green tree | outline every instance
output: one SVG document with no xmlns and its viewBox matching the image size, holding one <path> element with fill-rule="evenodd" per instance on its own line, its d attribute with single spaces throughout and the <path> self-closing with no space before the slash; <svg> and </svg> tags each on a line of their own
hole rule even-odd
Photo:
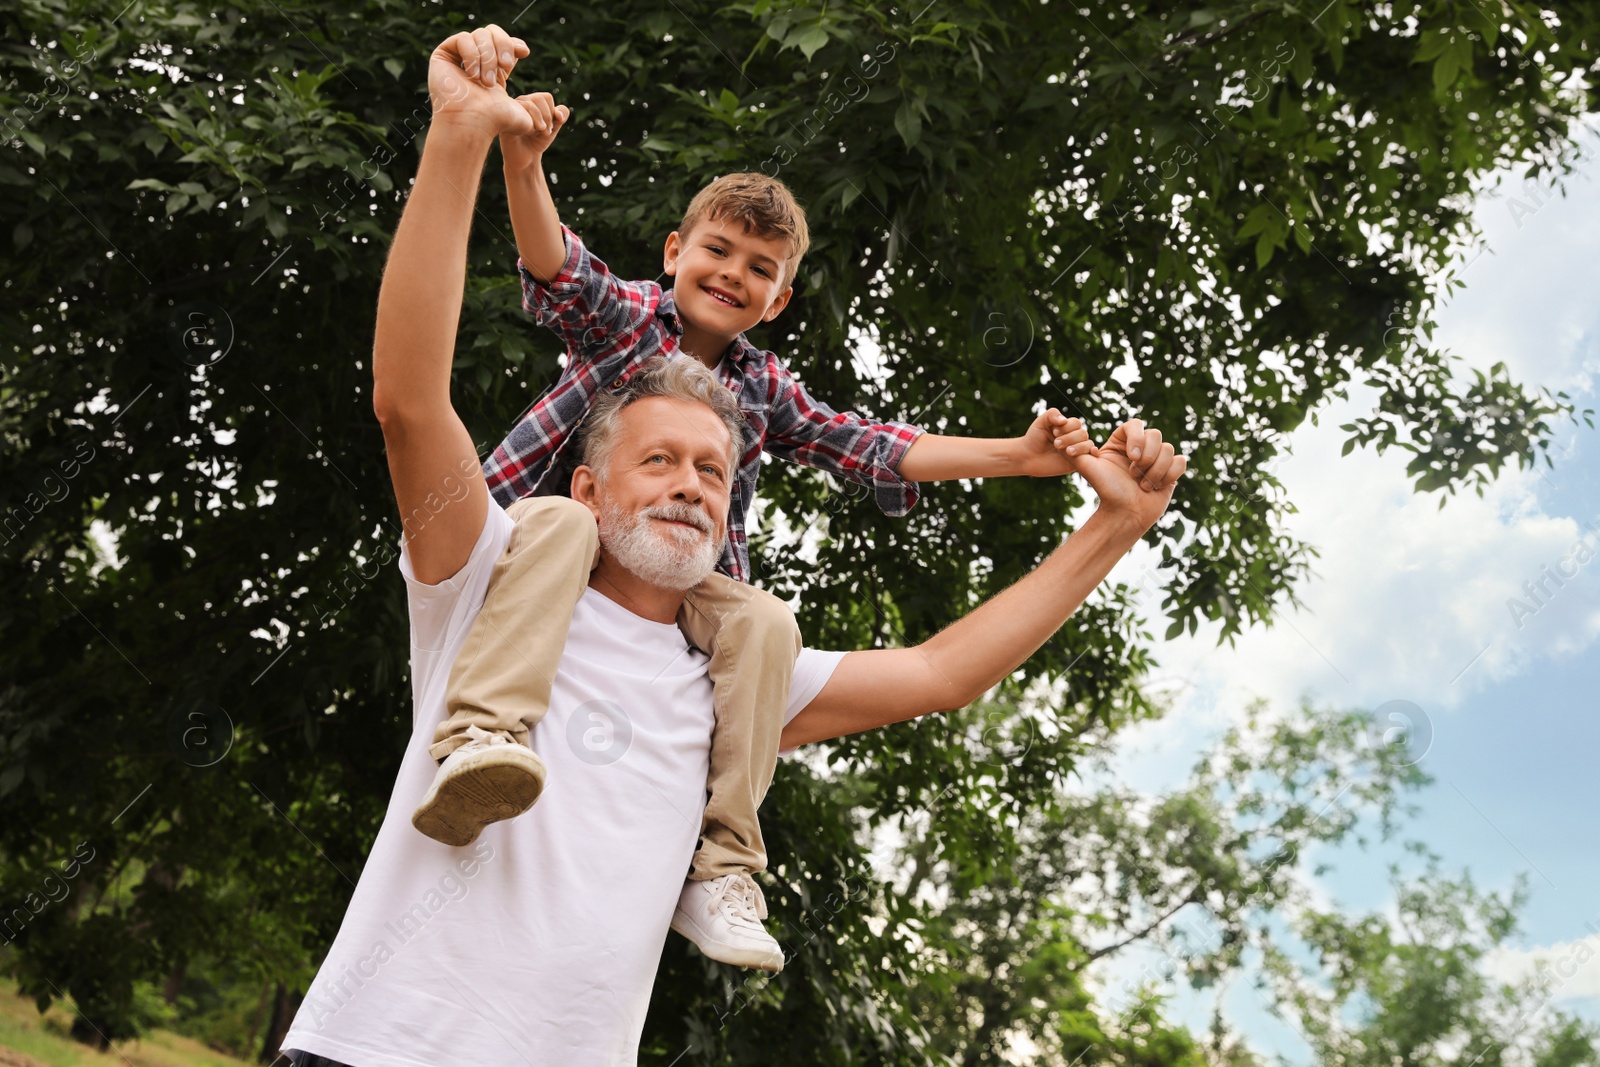
<svg viewBox="0 0 1600 1067">
<path fill-rule="evenodd" d="M 1423 876 L 1396 883 L 1396 918 L 1374 915 L 1352 917 L 1312 910 L 1298 917 L 1298 933 L 1317 955 L 1317 968 L 1310 976 L 1284 952 L 1273 952 L 1268 965 L 1280 999 L 1310 1041 L 1317 1061 L 1360 1067 L 1401 1064 L 1429 1067 L 1467 1063 L 1489 1067 L 1580 1067 L 1600 1063 L 1600 1029 L 1550 1005 L 1562 984 L 1553 973 L 1512 984 L 1492 979 L 1482 967 L 1486 956 L 1518 931 L 1517 917 L 1526 897 L 1523 884 L 1506 894 L 1481 892 L 1466 875 L 1452 878 L 1431 867 Z"/>
<path fill-rule="evenodd" d="M 23 0 L 0 11 L 1 186 L 4 312 L 0 319 L 0 567 L 0 889 L 8 963 L 42 1004 L 70 994 L 99 1040 L 131 1032 L 150 988 L 175 990 L 202 960 L 249 958 L 281 1018 L 333 933 L 382 811 L 409 722 L 404 599 L 392 570 L 398 533 L 368 391 L 375 286 L 426 124 L 423 57 L 442 36 L 489 16 L 523 32 L 533 47 L 517 88 L 548 88 L 575 107 L 552 177 L 564 217 L 622 274 L 647 278 L 690 193 L 718 171 L 760 168 L 788 180 L 808 206 L 818 236 L 790 310 L 758 336 L 834 404 L 977 436 L 1017 434 L 1040 403 L 1084 414 L 1099 435 L 1135 411 L 1179 442 L 1195 469 L 1158 530 L 1171 631 L 1218 619 L 1229 636 L 1292 595 L 1314 549 L 1283 532 L 1287 502 L 1267 469 L 1283 437 L 1356 381 L 1376 384 L 1382 403 L 1349 427 L 1351 445 L 1406 448 L 1419 490 L 1478 489 L 1506 463 L 1533 464 L 1570 404 L 1494 372 L 1469 378 L 1427 339 L 1431 275 L 1467 228 L 1471 182 L 1518 159 L 1565 167 L 1567 122 L 1589 107 L 1599 4 L 1365 3 L 1092 6 L 782 2 L 710 4 L 456 4 Z M 1084 742 L 1160 712 L 1136 687 L 1153 656 L 1126 594 L 1113 591 L 1082 610 L 1014 683 L 1046 696 L 979 731 L 1029 740 L 996 780 L 992 746 L 960 743 L 946 720 L 912 724 L 831 745 L 828 773 L 784 767 L 767 808 L 776 904 L 798 956 L 777 981 L 753 991 L 673 944 L 662 970 L 647 1043 L 663 1063 L 791 1056 L 802 1062 L 921 1062 L 975 1042 L 923 1023 L 919 911 L 873 880 L 860 834 L 948 797 L 931 846 L 979 885 L 1022 814 L 1051 804 Z M 1077 486 L 1010 481 L 932 487 L 908 521 L 891 520 L 814 472 L 771 468 L 756 570 L 774 591 L 799 594 L 806 638 L 822 648 L 914 641 L 1024 572 L 1067 531 Z M 519 314 L 503 200 L 492 181 L 483 198 L 456 367 L 456 405 L 488 449 L 558 371 L 556 348 Z M 865 337 L 883 353 L 884 374 L 846 355 Z M 60 901 L 39 890 L 86 849 Z"/>
</svg>

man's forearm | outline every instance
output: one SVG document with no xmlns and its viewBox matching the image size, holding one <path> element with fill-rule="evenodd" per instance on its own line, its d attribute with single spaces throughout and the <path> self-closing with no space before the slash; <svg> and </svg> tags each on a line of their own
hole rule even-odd
<svg viewBox="0 0 1600 1067">
<path fill-rule="evenodd" d="M 519 255 L 527 269 L 539 280 L 547 282 L 554 278 L 566 261 L 566 249 L 558 213 L 548 187 L 541 163 L 506 176 L 507 192 L 512 225 Z"/>
<path fill-rule="evenodd" d="M 917 647 L 949 692 L 948 708 L 964 707 L 1016 670 L 1065 623 L 1140 538 L 1144 529 L 1115 512 L 1101 509 L 1095 513 L 1035 570 Z"/>
<path fill-rule="evenodd" d="M 1104 508 L 1093 515 L 1030 574 L 922 644 L 909 648 L 867 650 L 846 655 L 821 693 L 782 730 L 780 745 L 785 748 L 855 733 L 936 712 L 965 707 L 1010 674 L 1058 630 L 1141 536 L 1148 524 Z"/>
<path fill-rule="evenodd" d="M 1020 438 L 965 438 L 924 433 L 915 440 L 902 458 L 896 473 L 908 481 L 935 481 L 964 478 L 1002 477 L 1022 474 L 1023 453 Z"/>
<path fill-rule="evenodd" d="M 492 138 L 483 133 L 436 122 L 429 131 L 416 179 L 394 237 L 380 286 L 374 344 L 374 404 L 381 414 L 431 413 L 449 409 L 451 368 L 465 282 L 467 250 L 475 199 Z"/>
</svg>

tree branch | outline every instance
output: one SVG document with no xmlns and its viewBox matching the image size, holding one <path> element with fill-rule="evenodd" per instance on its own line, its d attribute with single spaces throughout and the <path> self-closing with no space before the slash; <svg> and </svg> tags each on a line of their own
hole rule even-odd
<svg viewBox="0 0 1600 1067">
<path fill-rule="evenodd" d="M 1093 951 L 1087 955 L 1080 967 L 1122 948 L 1136 941 L 1144 939 L 1183 907 L 1190 903 L 1197 902 L 1198 886 L 1171 908 L 1142 929 L 1120 941 Z"/>
<path fill-rule="evenodd" d="M 1159 59 L 1165 61 L 1175 58 L 1180 51 L 1187 53 L 1209 46 L 1237 32 L 1247 26 L 1263 18 L 1269 12 L 1257 11 L 1242 18 L 1231 26 L 1194 38 L 1195 31 L 1190 31 L 1175 38 L 1163 49 L 1152 54 L 1145 59 L 1145 64 Z"/>
</svg>

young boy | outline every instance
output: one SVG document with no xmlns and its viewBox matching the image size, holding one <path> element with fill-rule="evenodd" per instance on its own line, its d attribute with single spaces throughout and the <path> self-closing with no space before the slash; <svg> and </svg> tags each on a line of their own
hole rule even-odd
<svg viewBox="0 0 1600 1067">
<path fill-rule="evenodd" d="M 903 515 L 915 504 L 920 480 L 1068 473 L 1071 455 L 1095 451 L 1082 424 L 1051 408 L 1018 439 L 965 439 L 936 436 L 904 422 L 880 422 L 833 410 L 810 397 L 774 355 L 751 346 L 743 332 L 783 311 L 809 238 L 805 215 L 784 184 L 759 173 L 725 175 L 700 190 L 665 243 L 664 268 L 674 287 L 616 279 L 561 222 L 544 177 L 542 158 L 570 113 L 544 92 L 516 98 L 535 122 L 533 134 L 500 136 L 525 309 L 566 341 L 569 358 L 555 388 L 528 412 L 484 466 L 490 490 L 517 522 L 512 541 L 495 569 L 483 608 L 451 670 L 447 720 L 438 725 L 431 753 L 442 765 L 412 821 L 421 832 L 450 845 L 469 844 L 487 823 L 521 814 L 544 787 L 544 765 L 528 746 L 529 730 L 543 717 L 574 606 L 596 560 L 585 548 L 594 520 L 556 502 L 568 487 L 580 424 L 599 391 L 619 383 L 654 355 L 693 357 L 712 369 L 739 398 L 747 427 L 729 503 L 728 536 L 718 570 L 690 591 L 678 623 L 689 641 L 711 657 L 715 722 L 701 840 L 671 925 L 713 959 L 775 972 L 784 964 L 779 944 L 762 928 L 766 903 L 752 875 L 767 864 L 756 811 L 774 774 L 788 685 L 801 642 L 792 612 L 781 600 L 751 586 L 744 524 L 763 450 L 871 487 L 886 514 Z M 466 73 L 503 86 L 514 53 L 497 45 L 462 57 Z"/>
</svg>

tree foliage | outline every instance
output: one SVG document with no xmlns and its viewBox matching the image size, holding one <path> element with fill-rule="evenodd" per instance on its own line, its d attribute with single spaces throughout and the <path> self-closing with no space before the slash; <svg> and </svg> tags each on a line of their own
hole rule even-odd
<svg viewBox="0 0 1600 1067">
<path fill-rule="evenodd" d="M 1347 426 L 1351 444 L 1409 449 L 1418 490 L 1450 492 L 1534 461 L 1569 404 L 1495 370 L 1470 377 L 1428 340 L 1429 280 L 1468 233 L 1472 181 L 1517 159 L 1561 169 L 1569 119 L 1589 108 L 1600 4 L 1501 2 L 1142 4 L 833 3 L 765 0 L 729 5 L 365 3 L 22 0 L 2 11 L 4 316 L 0 316 L 0 502 L 6 599 L 0 606 L 0 862 L 11 966 L 41 1003 L 68 994 L 104 1038 L 138 1027 L 152 982 L 170 990 L 217 960 L 293 999 L 333 934 L 380 817 L 410 722 L 404 597 L 392 570 L 398 533 L 369 389 L 372 316 L 383 257 L 425 134 L 424 56 L 474 17 L 507 23 L 533 46 L 515 88 L 552 90 L 575 111 L 553 154 L 553 187 L 564 218 L 621 274 L 655 277 L 660 245 L 694 190 L 720 171 L 755 168 L 783 177 L 807 205 L 816 238 L 789 310 L 757 336 L 832 403 L 963 435 L 1013 436 L 1044 403 L 1085 416 L 1098 436 L 1137 413 L 1190 454 L 1192 471 L 1150 541 L 1161 550 L 1169 635 L 1213 619 L 1230 636 L 1291 596 L 1314 550 L 1282 529 L 1291 506 L 1268 470 L 1286 434 L 1357 382 L 1379 389 L 1378 408 Z M 796 959 L 759 990 L 670 944 L 646 1035 L 650 1056 L 704 1063 L 789 1056 L 800 1062 L 991 1062 L 1017 1033 L 1061 1055 L 1090 1041 L 1103 1062 L 1176 1062 L 1194 1055 L 1154 1002 L 1111 1020 L 1077 976 L 1092 943 L 1082 921 L 1121 931 L 1197 893 L 1226 911 L 1252 898 L 1241 837 L 1204 789 L 1147 816 L 1180 842 L 1091 852 L 1133 817 L 1121 801 L 1073 802 L 1068 779 L 1085 753 L 1160 710 L 1136 687 L 1153 654 L 1125 590 L 1086 605 L 991 708 L 838 742 L 815 768 L 783 767 L 766 810 L 776 911 Z M 764 479 L 758 578 L 798 602 L 810 644 L 846 648 L 915 641 L 1026 571 L 1067 532 L 1083 496 L 1074 484 L 1007 480 L 931 486 L 909 520 L 893 520 L 815 472 L 773 465 Z M 519 314 L 503 193 L 490 178 L 482 196 L 454 376 L 456 405 L 486 450 L 556 375 L 558 350 Z M 935 899 L 892 891 L 873 874 L 867 850 L 876 831 L 937 809 L 911 856 Z M 1068 901 L 1055 890 L 1092 861 L 1109 863 L 1098 902 Z"/>
</svg>

